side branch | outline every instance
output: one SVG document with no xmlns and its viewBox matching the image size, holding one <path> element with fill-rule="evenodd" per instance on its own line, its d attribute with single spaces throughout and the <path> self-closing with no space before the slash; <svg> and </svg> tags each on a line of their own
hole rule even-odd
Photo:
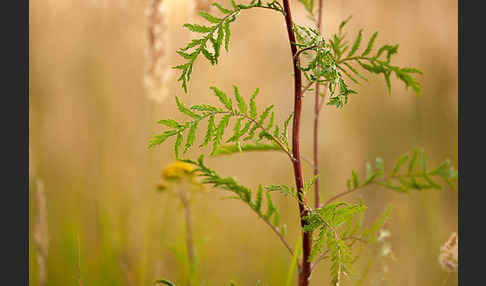
<svg viewBox="0 0 486 286">
<path fill-rule="evenodd" d="M 343 196 L 350 194 L 363 188 L 365 186 L 362 186 L 351 190 L 340 193 L 332 197 L 325 202 L 321 207 L 323 207 L 327 205 L 337 199 Z"/>
<path fill-rule="evenodd" d="M 292 161 L 294 161 L 296 160 L 292 154 L 284 144 L 270 132 L 269 132 L 256 120 L 244 114 L 240 113 L 235 113 L 236 116 L 240 116 L 250 121 L 251 121 L 261 129 L 269 135 L 274 142 L 287 154 Z"/>
<path fill-rule="evenodd" d="M 342 192 L 337 194 L 329 199 L 323 204 L 319 207 L 324 207 L 333 201 L 339 198 L 355 192 L 362 189 L 367 186 L 373 185 L 384 186 L 381 184 L 383 184 L 390 180 L 391 179 L 399 179 L 410 178 L 428 176 L 433 175 L 433 173 L 412 173 L 414 174 L 396 175 L 388 176 L 378 180 L 363 184 L 347 191 Z"/>
<path fill-rule="evenodd" d="M 251 208 L 272 230 L 279 238 L 284 245 L 288 250 L 293 257 L 294 251 L 289 244 L 285 239 L 281 232 L 269 221 L 262 216 L 262 215 L 257 212 L 252 208 Z"/>
<path fill-rule="evenodd" d="M 298 51 L 297 52 L 294 56 L 294 61 L 298 61 L 298 59 L 301 53 L 305 52 L 306 51 L 311 50 L 318 47 L 317 45 L 312 45 L 314 46 L 307 47 L 302 49 Z"/>
</svg>

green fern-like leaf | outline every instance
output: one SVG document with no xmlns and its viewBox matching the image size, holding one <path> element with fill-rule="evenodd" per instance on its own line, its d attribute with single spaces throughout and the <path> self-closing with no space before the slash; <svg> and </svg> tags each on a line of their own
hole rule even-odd
<svg viewBox="0 0 486 286">
<path fill-rule="evenodd" d="M 234 178 L 221 176 L 214 170 L 205 165 L 203 155 L 200 155 L 197 161 L 186 159 L 181 161 L 195 165 L 196 169 L 192 172 L 203 178 L 201 183 L 210 185 L 214 187 L 228 191 L 235 195 L 229 198 L 240 200 L 246 204 L 260 217 L 275 227 L 274 230 L 279 232 L 282 236 L 284 227 L 280 225 L 280 220 L 279 222 L 280 215 L 278 210 L 273 202 L 271 195 L 269 191 L 265 192 L 266 204 L 265 212 L 263 209 L 263 197 L 264 189 L 260 184 L 258 188 L 255 201 L 252 201 L 252 193 L 251 189 L 239 184 Z"/>
<path fill-rule="evenodd" d="M 241 113 L 246 115 L 247 113 L 247 106 L 245 102 L 243 97 L 241 96 L 237 87 L 238 86 L 233 86 L 234 90 L 235 98 L 236 98 L 239 110 Z"/>
<path fill-rule="evenodd" d="M 354 82 L 359 84 L 359 82 L 353 75 L 353 74 L 364 80 L 368 80 L 350 63 L 354 63 L 366 71 L 370 73 L 383 75 L 389 93 L 391 96 L 391 75 L 394 74 L 398 79 L 404 83 L 407 90 L 410 86 L 416 94 L 420 94 L 421 90 L 420 84 L 412 74 L 422 74 L 421 70 L 414 68 L 399 67 L 391 64 L 391 57 L 398 53 L 398 49 L 399 45 L 392 45 L 386 44 L 382 46 L 371 56 L 378 33 L 376 32 L 371 36 L 366 48 L 360 55 L 355 55 L 359 49 L 362 38 L 362 28 L 359 32 L 347 56 L 342 58 L 343 53 L 349 46 L 345 44 L 345 36 L 343 32 L 344 24 L 337 34 L 333 35 L 330 41 L 330 46 L 332 49 L 334 57 L 339 69 L 350 79 Z"/>
<path fill-rule="evenodd" d="M 382 215 L 370 226 L 366 228 L 363 232 L 361 236 L 364 239 L 369 242 L 374 242 L 377 238 L 377 234 L 380 229 L 381 229 L 388 218 L 390 214 L 391 210 L 391 204 L 388 204 L 386 208 Z"/>
<path fill-rule="evenodd" d="M 197 131 L 202 121 L 207 119 L 208 123 L 203 142 L 198 146 L 203 147 L 212 143 L 212 155 L 232 154 L 237 152 L 256 151 L 270 151 L 279 150 L 290 154 L 290 148 L 287 141 L 287 131 L 290 117 L 285 121 L 281 127 L 276 124 L 275 114 L 272 111 L 273 105 L 266 107 L 261 114 L 257 113 L 255 98 L 258 93 L 258 89 L 254 92 L 250 99 L 250 108 L 249 112 L 244 98 L 239 92 L 238 88 L 234 86 L 234 96 L 238 107 L 233 107 L 232 99 L 223 91 L 213 86 L 210 88 L 221 103 L 222 107 L 205 104 L 194 105 L 189 108 L 185 106 L 181 100 L 177 97 L 175 98 L 177 107 L 180 112 L 190 117 L 190 120 L 180 123 L 172 119 L 163 119 L 158 122 L 166 127 L 171 128 L 158 135 L 154 136 L 150 141 L 149 148 L 161 144 L 171 137 L 176 136 L 174 151 L 177 159 L 180 156 L 179 150 L 185 138 L 184 155 L 197 141 Z M 233 135 L 226 139 L 224 139 L 226 131 L 232 120 L 234 122 L 233 129 Z M 253 139 L 255 142 L 242 143 L 242 141 L 248 141 Z M 256 130 L 260 130 L 256 139 L 255 140 Z M 269 142 L 259 142 L 265 139 Z M 234 144 L 223 144 L 234 142 Z M 280 133 L 283 128 L 284 132 Z"/>
<path fill-rule="evenodd" d="M 249 143 L 247 144 L 240 144 L 222 145 L 218 146 L 216 150 L 214 151 L 212 155 L 216 156 L 233 154 L 236 153 L 244 152 L 265 151 L 282 151 L 281 147 L 277 145 L 257 143 L 253 144 Z"/>
<path fill-rule="evenodd" d="M 349 57 L 353 56 L 355 52 L 359 49 L 362 37 L 362 31 L 364 30 L 360 29 L 358 34 L 349 53 L 348 53 L 347 57 Z"/>
<path fill-rule="evenodd" d="M 371 52 L 375 41 L 378 34 L 378 32 L 375 32 L 370 39 L 367 45 L 367 47 L 363 52 L 361 55 L 361 57 L 363 57 L 367 55 Z"/>
<path fill-rule="evenodd" d="M 452 183 L 457 180 L 457 171 L 451 167 L 447 160 L 437 168 L 433 170 L 428 170 L 426 154 L 423 150 L 414 150 L 412 155 L 404 154 L 398 159 L 389 175 L 385 174 L 383 158 L 376 158 L 376 164 L 374 168 L 369 164 L 367 164 L 367 170 L 364 182 L 360 184 L 358 174 L 353 169 L 351 182 L 348 186 L 348 190 L 355 190 L 370 184 L 376 184 L 395 191 L 406 193 L 411 190 L 440 189 L 444 188 L 433 178 L 440 178 L 448 185 L 452 188 L 456 188 Z M 406 164 L 407 166 L 406 172 L 402 173 L 400 172 Z M 419 161 L 420 167 L 417 166 Z M 415 171 L 418 168 L 421 170 Z"/>
<path fill-rule="evenodd" d="M 182 71 L 177 81 L 182 81 L 182 87 L 187 94 L 187 84 L 191 77 L 195 61 L 201 54 L 213 65 L 217 64 L 220 56 L 221 47 L 224 45 L 226 51 L 228 51 L 231 32 L 230 29 L 230 24 L 236 20 L 236 16 L 243 10 L 254 8 L 265 8 L 277 11 L 282 13 L 283 11 L 278 1 L 263 3 L 261 1 L 254 1 L 249 5 L 238 4 L 232 2 L 233 9 L 224 8 L 221 4 L 217 3 L 211 4 L 216 7 L 223 15 L 221 18 L 203 11 L 198 14 L 207 21 L 210 25 L 188 24 L 182 25 L 189 30 L 202 35 L 199 39 L 194 39 L 183 48 L 180 49 L 176 52 L 188 62 L 172 68 Z M 212 48 L 212 52 L 207 48 L 210 44 Z"/>
<path fill-rule="evenodd" d="M 281 193 L 287 197 L 291 197 L 295 199 L 297 201 L 299 201 L 297 193 L 295 190 L 295 188 L 287 186 L 288 185 L 269 185 L 264 187 L 267 192 L 277 191 Z"/>
<path fill-rule="evenodd" d="M 314 4 L 314 0 L 298 0 L 299 2 L 303 4 L 305 8 L 310 15 L 313 15 Z"/>
<path fill-rule="evenodd" d="M 344 202 L 338 202 L 310 211 L 309 216 L 305 218 L 307 222 L 304 231 L 314 233 L 312 243 L 311 254 L 308 261 L 314 260 L 324 249 L 326 245 L 327 256 L 331 263 L 331 283 L 334 285 L 339 282 L 343 274 L 350 274 L 352 271 L 353 258 L 351 249 L 349 245 L 345 243 L 346 237 L 340 233 L 350 234 L 350 227 L 357 216 L 361 217 L 366 208 L 364 205 L 360 204 L 355 205 Z"/>
<path fill-rule="evenodd" d="M 296 35 L 297 45 L 301 50 L 297 53 L 301 54 L 298 66 L 305 78 L 309 81 L 308 86 L 314 83 L 319 83 L 327 85 L 330 91 L 328 105 L 333 105 L 337 107 L 341 107 L 348 102 L 348 96 L 357 92 L 348 87 L 347 83 L 345 82 L 341 73 L 343 73 L 349 77 L 354 81 L 358 82 L 349 72 L 343 69 L 338 65 L 340 56 L 347 49 L 346 45 L 343 41 L 344 37 L 335 35 L 334 39 L 328 43 L 324 40 L 317 30 L 293 24 L 294 31 Z M 357 49 L 361 40 L 361 36 L 359 36 L 352 49 Z M 335 54 L 340 54 L 336 58 Z M 303 58 L 306 54 L 307 58 Z M 332 52 L 334 49 L 334 56 Z M 353 53 L 356 51 L 350 51 Z"/>
</svg>

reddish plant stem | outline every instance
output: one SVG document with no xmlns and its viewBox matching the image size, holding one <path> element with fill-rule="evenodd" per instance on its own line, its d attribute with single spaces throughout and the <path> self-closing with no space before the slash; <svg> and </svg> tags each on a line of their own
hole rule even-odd
<svg viewBox="0 0 486 286">
<path fill-rule="evenodd" d="M 319 208 L 319 177 L 316 177 L 319 175 L 318 158 L 318 146 L 319 140 L 318 136 L 319 134 L 318 129 L 319 125 L 320 101 L 319 87 L 320 87 L 319 83 L 316 83 L 315 90 L 314 113 L 313 143 L 313 155 L 314 159 L 313 166 L 313 174 L 315 178 L 314 189 L 315 200 L 314 201 L 315 208 Z M 319 0 L 318 8 L 317 23 L 317 28 L 320 34 L 321 32 L 322 20 L 322 10 L 323 0 Z"/>
<path fill-rule="evenodd" d="M 316 90 L 314 106 L 315 107 L 314 112 L 314 116 L 313 139 L 313 174 L 315 179 L 314 186 L 314 194 L 315 198 L 314 203 L 315 208 L 318 208 L 320 203 L 319 200 L 319 179 L 318 174 L 319 176 L 318 157 L 318 136 L 319 110 L 319 84 L 316 83 L 315 91 Z"/>
<path fill-rule="evenodd" d="M 296 184 L 296 189 L 298 190 L 299 206 L 299 211 L 302 229 L 307 223 L 303 218 L 309 214 L 304 205 L 304 195 L 303 190 L 304 184 L 301 159 L 300 144 L 300 123 L 302 108 L 302 79 L 301 72 L 298 68 L 298 60 L 296 42 L 295 36 L 293 28 L 293 23 L 290 8 L 290 0 L 283 0 L 284 11 L 287 30 L 292 54 L 294 77 L 294 109 L 292 135 L 292 152 L 295 159 L 293 162 L 294 173 Z M 309 277 L 311 273 L 311 264 L 309 260 L 311 249 L 311 232 L 303 232 L 303 253 L 302 266 L 299 275 L 299 286 L 309 286 Z"/>
</svg>

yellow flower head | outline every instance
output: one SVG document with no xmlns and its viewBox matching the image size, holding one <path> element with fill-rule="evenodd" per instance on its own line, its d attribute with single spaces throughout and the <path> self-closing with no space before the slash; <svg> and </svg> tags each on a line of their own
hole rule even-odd
<svg viewBox="0 0 486 286">
<path fill-rule="evenodd" d="M 195 175 L 193 172 L 195 168 L 192 164 L 187 163 L 179 161 L 176 161 L 167 166 L 162 172 L 162 176 L 161 174 L 162 179 L 169 180 L 180 180 L 184 178 L 194 177 Z"/>
</svg>

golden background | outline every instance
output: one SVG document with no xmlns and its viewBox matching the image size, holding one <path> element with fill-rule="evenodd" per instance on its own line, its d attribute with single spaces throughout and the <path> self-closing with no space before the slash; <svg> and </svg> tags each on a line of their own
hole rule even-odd
<svg viewBox="0 0 486 286">
<path fill-rule="evenodd" d="M 37 181 L 41 180 L 45 187 L 50 244 L 47 259 L 47 285 L 77 285 L 78 258 L 83 285 L 152 285 L 155 279 L 166 278 L 183 283 L 187 265 L 180 258 L 185 252 L 182 210 L 177 198 L 155 192 L 161 170 L 174 159 L 171 142 L 150 150 L 146 148 L 150 138 L 164 130 L 156 121 L 167 117 L 183 118 L 175 108 L 174 94 L 181 97 L 187 105 L 199 103 L 215 103 L 208 87 L 214 85 L 230 93 L 232 84 L 236 84 L 247 98 L 256 87 L 260 87 L 259 105 L 276 104 L 278 122 L 282 122 L 291 111 L 293 85 L 289 46 L 283 18 L 272 11 L 257 9 L 243 12 L 233 24 L 229 54 L 223 50 L 219 65 L 211 66 L 205 60 L 197 59 L 187 97 L 175 80 L 167 87 L 168 95 L 161 103 L 150 99 L 143 85 L 146 44 L 146 1 L 45 0 L 30 2 L 30 93 L 29 97 L 30 173 L 30 284 L 38 285 L 37 253 L 32 238 L 38 215 Z M 400 155 L 417 147 L 424 147 L 431 166 L 436 166 L 447 157 L 457 167 L 458 146 L 457 77 L 457 1 L 362 1 L 325 1 L 323 17 L 324 36 L 334 33 L 342 20 L 352 14 L 347 30 L 351 41 L 361 27 L 365 28 L 363 42 L 367 41 L 374 31 L 380 31 L 376 44 L 400 43 L 399 53 L 394 60 L 396 64 L 417 67 L 425 73 L 418 78 L 424 88 L 419 98 L 393 78 L 393 96 L 388 96 L 383 78 L 370 76 L 371 81 L 354 88 L 359 91 L 343 109 L 324 107 L 320 120 L 321 197 L 325 199 L 343 190 L 353 168 L 364 173 L 365 162 L 383 156 L 387 170 Z M 219 199 L 227 194 L 217 190 L 211 190 L 193 199 L 196 247 L 201 267 L 201 277 L 211 285 L 228 285 L 231 279 L 238 285 L 255 285 L 258 279 L 269 285 L 284 285 L 291 258 L 273 233 L 240 201 Z M 413 192 L 407 196 L 378 188 L 368 188 L 347 199 L 356 199 L 361 195 L 368 207 L 367 219 L 375 219 L 389 202 L 394 206 L 387 227 L 391 232 L 390 241 L 396 260 L 387 262 L 390 285 L 441 285 L 446 276 L 438 262 L 439 247 L 457 228 L 457 190 Z M 206 158 L 209 166 L 254 188 L 259 184 L 293 184 L 293 172 L 286 156 L 279 153 L 252 153 L 228 157 Z M 167 55 L 172 66 L 183 62 L 174 50 L 185 45 L 192 36 L 181 24 L 195 20 L 187 0 L 164 0 L 169 2 Z M 302 153 L 309 159 L 312 155 L 312 124 L 313 96 L 305 97 L 302 124 Z M 297 208 L 294 201 L 275 196 L 284 222 L 288 224 L 290 242 L 294 245 L 298 231 Z M 372 266 L 366 285 L 384 285 L 380 281 L 385 265 L 378 259 Z M 312 278 L 312 285 L 328 285 L 328 269 L 323 262 Z M 302 5 L 292 0 L 294 20 L 301 24 L 310 24 Z M 356 266 L 357 274 L 362 272 L 368 258 L 376 255 L 378 248 L 372 246 Z M 187 156 L 195 158 L 200 150 L 194 148 Z M 311 176 L 312 170 L 304 164 L 305 177 Z M 457 284 L 456 274 L 448 285 Z M 343 285 L 355 285 L 349 278 Z"/>
</svg>

